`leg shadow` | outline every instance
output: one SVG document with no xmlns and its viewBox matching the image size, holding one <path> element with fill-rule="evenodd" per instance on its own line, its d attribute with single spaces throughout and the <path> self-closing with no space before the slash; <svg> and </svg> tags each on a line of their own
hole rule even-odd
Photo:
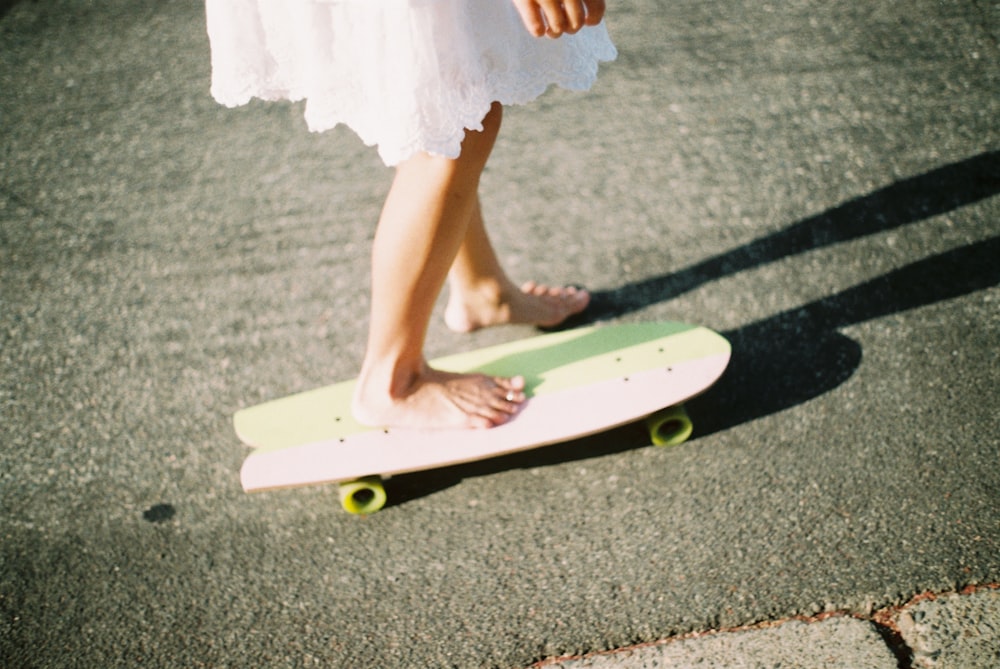
<svg viewBox="0 0 1000 669">
<path fill-rule="evenodd" d="M 717 279 L 762 266 L 789 256 L 894 229 L 974 203 L 1000 193 L 1000 152 L 991 151 L 906 179 L 798 222 L 785 229 L 679 271 L 624 285 L 614 290 L 593 292 L 591 306 L 567 327 L 615 318 L 676 297 Z"/>
<path fill-rule="evenodd" d="M 0 20 L 20 1 L 18 0 L 0 0 Z"/>
</svg>

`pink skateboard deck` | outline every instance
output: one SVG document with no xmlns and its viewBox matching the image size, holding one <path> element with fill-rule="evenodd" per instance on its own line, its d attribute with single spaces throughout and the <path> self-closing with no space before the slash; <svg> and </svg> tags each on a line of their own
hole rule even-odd
<svg viewBox="0 0 1000 669">
<path fill-rule="evenodd" d="M 474 371 L 503 376 L 524 375 L 528 399 L 510 422 L 490 429 L 422 431 L 365 427 L 351 418 L 350 405 L 355 382 L 351 380 L 272 401 L 236 412 L 233 422 L 239 438 L 254 449 L 242 465 L 241 478 L 244 489 L 250 491 L 323 483 L 340 483 L 341 502 L 348 512 L 366 514 L 379 510 L 387 501 L 380 477 L 464 463 L 574 439 L 646 418 L 652 442 L 663 445 L 684 442 L 693 429 L 680 403 L 705 391 L 721 376 L 730 358 L 730 344 L 720 335 L 704 327 L 664 322 L 587 327 L 534 337 L 434 360 L 432 366 L 449 371 Z"/>
</svg>

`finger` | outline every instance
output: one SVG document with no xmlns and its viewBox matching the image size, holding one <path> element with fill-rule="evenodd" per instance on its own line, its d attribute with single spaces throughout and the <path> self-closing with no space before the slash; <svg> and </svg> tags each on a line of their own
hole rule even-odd
<svg viewBox="0 0 1000 669">
<path fill-rule="evenodd" d="M 566 21 L 566 27 L 565 31 L 570 34 L 578 32 L 585 24 L 586 16 L 586 12 L 584 0 L 565 0 L 563 3 L 563 9 L 565 13 Z"/>
<path fill-rule="evenodd" d="M 558 37 L 566 31 L 568 23 L 568 19 L 562 4 L 561 0 L 539 0 L 547 30 L 545 34 L 550 37 Z"/>
<path fill-rule="evenodd" d="M 586 12 L 585 25 L 596 25 L 601 22 L 605 13 L 605 0 L 583 0 L 586 8 Z"/>
<path fill-rule="evenodd" d="M 547 28 L 541 7 L 535 3 L 523 3 L 517 2 L 516 7 L 528 32 L 536 37 L 541 37 L 545 35 Z"/>
</svg>

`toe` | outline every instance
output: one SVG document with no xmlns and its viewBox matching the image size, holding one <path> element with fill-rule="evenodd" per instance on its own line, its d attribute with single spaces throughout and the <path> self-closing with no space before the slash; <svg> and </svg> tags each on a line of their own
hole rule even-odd
<svg viewBox="0 0 1000 669">
<path fill-rule="evenodd" d="M 504 379 L 505 383 L 505 387 L 511 390 L 522 391 L 524 390 L 526 384 L 525 380 L 523 376 L 518 375 L 507 379 Z"/>
<path fill-rule="evenodd" d="M 527 399 L 524 390 L 524 378 L 519 376 L 511 378 L 494 378 L 495 389 L 490 401 L 490 410 L 502 413 L 505 420 L 518 411 L 520 406 Z"/>
<path fill-rule="evenodd" d="M 550 290 L 548 286 L 531 281 L 528 281 L 521 286 L 521 291 L 526 294 L 539 297 L 543 297 L 549 294 Z"/>
</svg>

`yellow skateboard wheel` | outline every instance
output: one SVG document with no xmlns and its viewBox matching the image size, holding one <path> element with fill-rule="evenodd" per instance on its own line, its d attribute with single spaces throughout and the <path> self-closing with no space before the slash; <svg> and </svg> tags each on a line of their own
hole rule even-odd
<svg viewBox="0 0 1000 669">
<path fill-rule="evenodd" d="M 682 404 L 662 410 L 651 415 L 646 420 L 652 443 L 658 446 L 673 446 L 681 444 L 689 438 L 693 430 L 693 424 Z"/>
<path fill-rule="evenodd" d="M 373 476 L 339 484 L 339 498 L 343 509 L 351 514 L 364 515 L 375 513 L 385 505 L 387 498 L 381 478 L 377 476 Z"/>
</svg>

